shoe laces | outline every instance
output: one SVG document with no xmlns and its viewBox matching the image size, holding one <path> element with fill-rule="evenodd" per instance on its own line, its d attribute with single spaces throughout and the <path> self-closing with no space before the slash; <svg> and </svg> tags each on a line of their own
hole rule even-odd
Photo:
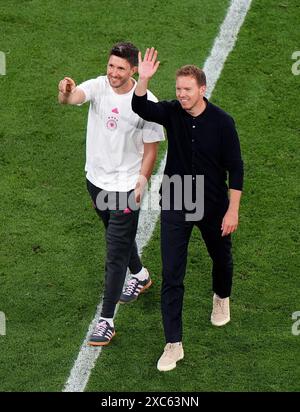
<svg viewBox="0 0 300 412">
<path fill-rule="evenodd" d="M 131 278 L 128 282 L 126 288 L 124 292 L 124 295 L 131 295 L 133 292 L 135 288 L 138 283 L 138 279 L 134 278 Z"/>
<path fill-rule="evenodd" d="M 106 321 L 102 321 L 98 323 L 97 324 L 95 328 L 95 330 L 93 334 L 93 335 L 100 336 L 104 336 L 107 328 L 107 323 Z"/>
<path fill-rule="evenodd" d="M 177 348 L 175 347 L 179 347 L 179 345 L 175 343 L 167 343 L 164 349 L 164 351 L 165 353 L 174 351 Z"/>
<path fill-rule="evenodd" d="M 225 299 L 219 298 L 221 297 L 216 296 L 215 301 L 214 309 L 214 313 L 218 313 L 220 312 L 224 313 L 224 311 Z"/>
</svg>

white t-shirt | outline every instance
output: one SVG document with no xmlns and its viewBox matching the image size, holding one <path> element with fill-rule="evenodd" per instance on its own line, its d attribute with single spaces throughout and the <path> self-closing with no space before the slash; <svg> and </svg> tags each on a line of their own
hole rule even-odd
<svg viewBox="0 0 300 412">
<path fill-rule="evenodd" d="M 128 191 L 135 188 L 140 172 L 144 149 L 144 143 L 150 143 L 164 140 L 163 127 L 155 123 L 145 121 L 132 111 L 131 106 L 132 96 L 137 83 L 127 94 L 116 94 L 109 83 L 107 76 L 99 76 L 98 78 L 89 80 L 77 86 L 84 91 L 86 98 L 85 102 L 90 101 L 87 129 L 86 154 L 86 163 L 85 168 L 87 179 L 97 187 L 110 191 Z M 156 97 L 148 90 L 148 98 L 153 101 L 157 101 Z"/>
</svg>

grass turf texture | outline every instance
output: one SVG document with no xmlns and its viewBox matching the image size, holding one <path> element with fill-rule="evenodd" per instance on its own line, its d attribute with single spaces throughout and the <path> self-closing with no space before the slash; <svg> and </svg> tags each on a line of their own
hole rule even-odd
<svg viewBox="0 0 300 412">
<path fill-rule="evenodd" d="M 299 239 L 298 231 L 299 223 L 298 213 L 297 182 L 299 167 L 299 128 L 297 94 L 300 78 L 291 74 L 291 53 L 300 47 L 295 29 L 300 13 L 296 1 L 277 2 L 264 0 L 254 2 L 243 26 L 237 45 L 230 56 L 212 97 L 212 101 L 224 108 L 235 117 L 240 135 L 245 163 L 246 180 L 240 218 L 240 227 L 234 238 L 235 278 L 231 302 L 232 322 L 223 328 L 215 328 L 210 324 L 211 298 L 210 261 L 198 231 L 194 230 L 189 250 L 184 309 L 184 340 L 185 358 L 173 372 L 161 373 L 156 370 L 156 363 L 164 347 L 164 340 L 160 316 L 160 304 L 159 300 L 161 267 L 160 260 L 154 258 L 159 248 L 159 228 L 142 256 L 154 274 L 154 286 L 135 305 L 129 306 L 120 311 L 116 323 L 117 335 L 113 344 L 102 354 L 89 382 L 87 390 L 162 391 L 299 391 L 300 369 L 298 359 L 300 354 L 299 337 L 291 334 L 292 321 L 291 314 L 299 309 L 299 261 L 296 256 Z"/>
<path fill-rule="evenodd" d="M 166 2 L 166 6 L 156 1 L 145 2 L 140 9 L 134 1 L 111 3 L 104 1 L 73 2 L 67 5 L 57 1 L 46 4 L 39 1 L 23 2 L 12 1 L 0 6 L 0 50 L 7 52 L 7 76 L 0 77 L 1 102 L 0 155 L 2 197 L 0 295 L 0 308 L 7 316 L 7 335 L 0 338 L 0 387 L 2 391 L 61 390 L 92 318 L 103 287 L 104 235 L 85 190 L 83 173 L 86 118 L 87 108 L 59 107 L 56 101 L 57 80 L 68 74 L 78 82 L 104 73 L 108 50 L 115 41 L 128 38 L 142 49 L 153 44 L 159 49 L 162 63 L 159 72 L 151 84 L 151 90 L 160 98 L 174 98 L 174 69 L 185 63 L 201 64 L 205 60 L 229 2 Z M 299 309 L 299 295 L 296 247 L 298 238 L 296 200 L 296 142 L 299 137 L 297 118 L 297 87 L 300 79 L 291 75 L 291 53 L 299 48 L 296 29 L 299 10 L 296 0 L 279 3 L 262 0 L 253 3 L 235 50 L 229 58 L 212 100 L 234 116 L 240 133 L 246 167 L 246 181 L 241 213 L 241 226 L 234 237 L 235 275 L 231 323 L 222 329 L 213 328 L 208 321 L 211 307 L 210 262 L 197 230 L 191 240 L 186 285 L 184 320 L 184 344 L 186 357 L 172 373 L 162 375 L 154 367 L 164 345 L 160 314 L 159 295 L 160 283 L 159 228 L 145 250 L 143 260 L 154 274 L 154 286 L 135 303 L 120 309 L 116 319 L 117 334 L 111 345 L 103 351 L 87 387 L 88 391 L 150 390 L 179 391 L 220 390 L 299 390 L 299 338 L 291 334 L 291 313 Z"/>
<path fill-rule="evenodd" d="M 228 3 L 220 0 L 207 6 L 205 0 L 195 3 L 191 0 L 186 2 L 170 1 L 163 4 L 158 1 L 147 1 L 140 8 L 135 1 L 110 2 L 106 1 L 69 2 L 9 1 L 0 5 L 0 50 L 7 53 L 7 75 L 0 77 L 1 102 L 0 140 L 1 144 L 0 163 L 1 205 L 0 308 L 7 316 L 7 335 L 0 337 L 0 391 L 60 391 L 68 376 L 103 290 L 103 270 L 105 253 L 104 234 L 86 192 L 83 169 L 85 156 L 85 131 L 88 108 L 62 107 L 57 104 L 57 85 L 59 80 L 67 75 L 79 82 L 105 72 L 108 50 L 118 40 L 131 40 L 144 50 L 146 46 L 156 45 L 161 55 L 160 75 L 152 81 L 151 88 L 160 98 L 174 97 L 174 72 L 179 65 L 203 61 L 214 39 Z M 159 247 L 154 253 L 159 263 Z"/>
</svg>

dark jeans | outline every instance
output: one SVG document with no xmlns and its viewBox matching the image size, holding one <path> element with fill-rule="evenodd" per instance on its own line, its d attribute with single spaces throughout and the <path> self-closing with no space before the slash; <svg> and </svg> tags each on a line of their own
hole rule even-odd
<svg viewBox="0 0 300 412">
<path fill-rule="evenodd" d="M 87 187 L 93 202 L 96 212 L 103 221 L 106 231 L 106 251 L 105 276 L 105 282 L 102 311 L 101 316 L 111 319 L 114 315 L 115 307 L 121 295 L 128 266 L 132 274 L 138 273 L 143 268 L 139 257 L 135 238 L 138 224 L 139 210 L 126 210 L 130 213 L 124 213 L 124 208 L 119 208 L 118 193 L 116 206 L 114 210 L 100 210 L 97 206 L 97 197 L 102 190 L 87 180 Z M 125 194 L 128 198 L 132 191 Z"/>
<path fill-rule="evenodd" d="M 181 211 L 161 211 L 161 246 L 163 269 L 163 277 L 161 299 L 161 305 L 164 329 L 166 342 L 174 343 L 182 340 L 182 311 L 184 291 L 184 280 L 186 269 L 188 245 L 192 230 L 195 224 L 200 230 L 210 256 L 213 262 L 212 275 L 213 291 L 222 298 L 230 296 L 232 283 L 233 265 L 231 251 L 231 240 L 230 235 L 221 238 L 221 223 L 223 218 L 223 214 L 208 217 L 204 217 L 201 221 L 195 222 L 185 221 L 185 214 Z"/>
</svg>

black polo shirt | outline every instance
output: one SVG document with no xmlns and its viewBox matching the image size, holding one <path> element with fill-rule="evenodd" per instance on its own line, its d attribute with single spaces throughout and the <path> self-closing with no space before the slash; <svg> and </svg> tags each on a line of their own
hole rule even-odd
<svg viewBox="0 0 300 412">
<path fill-rule="evenodd" d="M 168 176 L 178 175 L 182 177 L 189 175 L 196 184 L 196 175 L 204 175 L 204 198 L 205 210 L 216 207 L 223 209 L 228 206 L 228 188 L 242 191 L 243 181 L 243 164 L 239 140 L 234 121 L 231 116 L 218 107 L 211 103 L 205 98 L 206 108 L 199 116 L 194 117 L 182 108 L 180 103 L 176 100 L 155 103 L 147 99 L 147 95 L 139 97 L 133 93 L 132 108 L 139 116 L 148 121 L 156 122 L 164 126 L 167 132 L 168 144 L 167 160 L 164 174 Z"/>
</svg>

